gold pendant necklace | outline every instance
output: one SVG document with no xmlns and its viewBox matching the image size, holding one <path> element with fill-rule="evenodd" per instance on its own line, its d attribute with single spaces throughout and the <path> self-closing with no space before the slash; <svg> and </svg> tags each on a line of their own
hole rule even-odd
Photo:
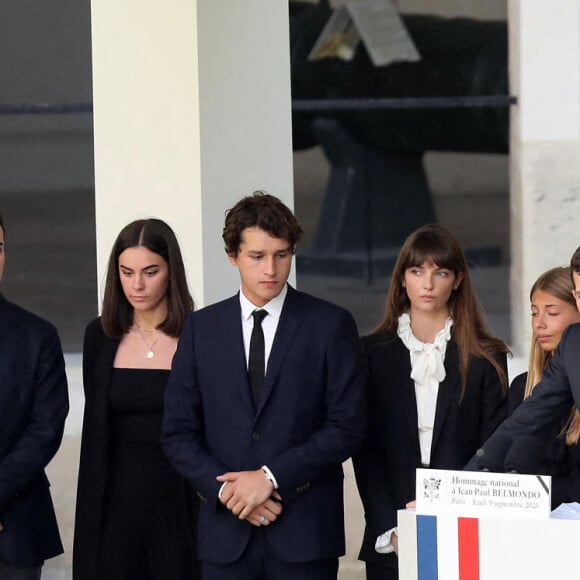
<svg viewBox="0 0 580 580">
<path fill-rule="evenodd" d="M 141 326 L 138 322 L 134 321 L 134 323 L 141 332 L 149 333 L 156 332 L 154 331 L 158 329 L 156 327 L 150 328 L 145 328 Z"/>
<path fill-rule="evenodd" d="M 146 357 L 151 360 L 154 356 L 154 354 L 153 347 L 156 345 L 158 338 L 155 338 L 155 339 L 150 345 L 147 341 L 145 337 L 144 330 L 138 325 L 137 325 L 139 332 L 140 335 L 143 341 L 147 348 Z"/>
</svg>

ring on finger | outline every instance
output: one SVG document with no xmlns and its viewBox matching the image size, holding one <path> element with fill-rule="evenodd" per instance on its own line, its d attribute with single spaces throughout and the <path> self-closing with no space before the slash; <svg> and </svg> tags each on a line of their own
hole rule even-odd
<svg viewBox="0 0 580 580">
<path fill-rule="evenodd" d="M 267 520 L 263 515 L 259 517 L 259 523 L 261 524 L 265 524 Z"/>
</svg>

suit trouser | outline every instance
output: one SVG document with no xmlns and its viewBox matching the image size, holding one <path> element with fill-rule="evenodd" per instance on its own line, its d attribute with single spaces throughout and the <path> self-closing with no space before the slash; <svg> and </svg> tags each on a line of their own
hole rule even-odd
<svg viewBox="0 0 580 580">
<path fill-rule="evenodd" d="M 398 580 L 399 576 L 397 567 L 392 568 L 378 565 L 371 563 L 367 562 L 365 563 L 366 569 L 366 580 Z"/>
<path fill-rule="evenodd" d="M 283 561 L 273 554 L 266 537 L 267 531 L 266 527 L 254 529 L 250 540 L 246 549 L 240 558 L 234 562 L 226 564 L 220 564 L 201 562 L 202 580 L 238 580 L 247 578 L 253 580 L 336 580 L 338 571 L 338 558 L 332 558 L 299 563 Z"/>
<path fill-rule="evenodd" d="M 9 564 L 0 559 L 0 579 L 5 580 L 40 580 L 41 574 L 42 564 L 30 567 L 17 567 Z"/>
</svg>

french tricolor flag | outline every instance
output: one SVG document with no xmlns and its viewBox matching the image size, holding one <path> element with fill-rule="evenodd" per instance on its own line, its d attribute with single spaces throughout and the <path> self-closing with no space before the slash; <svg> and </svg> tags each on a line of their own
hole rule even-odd
<svg viewBox="0 0 580 580">
<path fill-rule="evenodd" d="M 417 531 L 417 580 L 480 580 L 479 551 L 479 522 L 478 518 L 459 517 L 451 515 L 417 515 L 416 519 Z"/>
</svg>

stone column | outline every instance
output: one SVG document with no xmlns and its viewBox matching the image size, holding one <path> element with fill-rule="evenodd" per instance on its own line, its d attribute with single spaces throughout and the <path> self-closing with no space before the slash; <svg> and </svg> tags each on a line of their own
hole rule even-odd
<svg viewBox="0 0 580 580">
<path fill-rule="evenodd" d="M 100 0 L 91 3 L 92 19 L 96 212 L 98 279 L 102 288 L 108 254 L 119 229 L 134 219 L 153 216 L 164 219 L 177 231 L 197 307 L 231 295 L 240 282 L 225 257 L 221 237 L 224 213 L 239 198 L 256 189 L 266 189 L 293 206 L 288 7 L 287 0 L 174 0 L 162 3 L 151 0 Z"/>
<path fill-rule="evenodd" d="M 540 274 L 551 267 L 568 264 L 571 254 L 580 244 L 580 232 L 578 226 L 580 219 L 580 0 L 509 0 L 509 12 L 511 93 L 518 96 L 518 105 L 512 108 L 511 125 L 511 283 L 512 340 L 515 355 L 522 356 L 528 352 L 530 339 L 529 292 L 531 285 Z"/>
</svg>

